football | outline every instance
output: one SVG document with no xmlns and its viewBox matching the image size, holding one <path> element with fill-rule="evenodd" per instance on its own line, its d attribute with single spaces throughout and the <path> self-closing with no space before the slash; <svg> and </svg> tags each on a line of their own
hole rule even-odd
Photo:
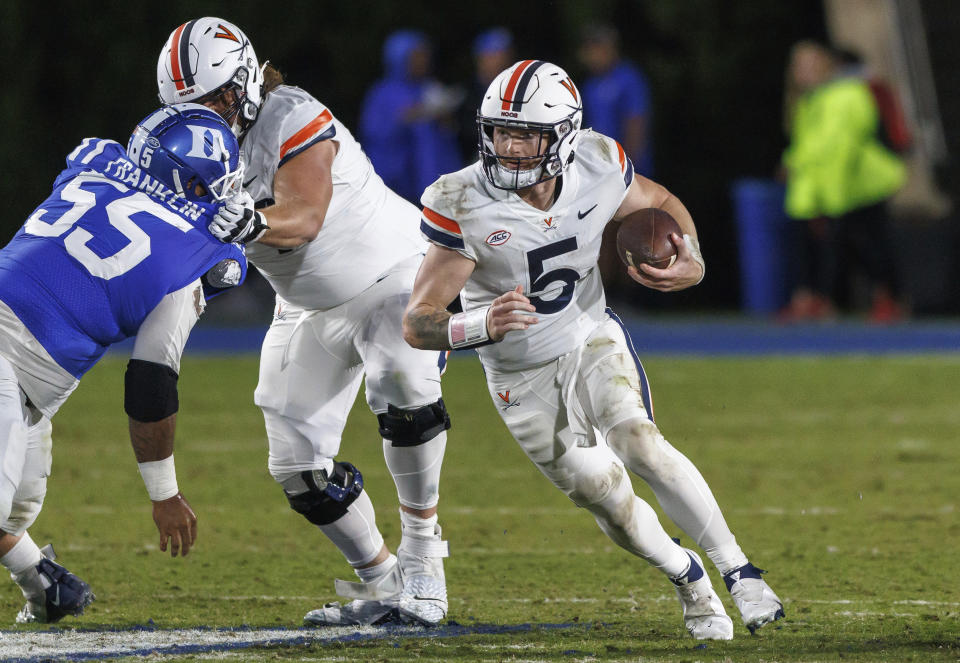
<svg viewBox="0 0 960 663">
<path fill-rule="evenodd" d="M 646 208 L 628 214 L 620 223 L 616 239 L 617 251 L 625 265 L 637 267 L 642 263 L 661 269 L 673 265 L 678 251 L 670 239 L 671 232 L 682 236 L 682 230 L 674 218 L 664 210 L 656 208 Z"/>
</svg>

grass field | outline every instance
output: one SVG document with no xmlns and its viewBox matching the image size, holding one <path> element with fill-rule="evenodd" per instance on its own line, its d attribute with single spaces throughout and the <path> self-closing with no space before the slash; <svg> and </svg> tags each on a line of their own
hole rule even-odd
<svg viewBox="0 0 960 663">
<path fill-rule="evenodd" d="M 784 600 L 788 618 L 750 637 L 713 568 L 712 576 L 737 626 L 733 642 L 699 645 L 686 634 L 671 587 L 661 575 L 613 545 L 591 520 L 541 477 L 512 441 L 487 398 L 479 364 L 470 358 L 451 362 L 443 387 L 453 419 L 441 487 L 441 522 L 452 549 L 446 568 L 451 599 L 449 619 L 463 628 L 374 632 L 339 629 L 293 632 L 297 639 L 273 646 L 188 650 L 153 660 L 468 661 L 960 661 L 960 524 L 958 520 L 960 355 L 898 358 L 650 359 L 644 362 L 653 387 L 657 419 L 666 437 L 696 463 L 711 485 L 740 543 Z M 61 562 L 92 584 L 98 599 L 81 618 L 65 620 L 54 638 L 67 644 L 81 630 L 130 629 L 119 637 L 146 642 L 153 629 L 251 627 L 299 629 L 304 612 L 333 599 L 333 579 L 353 577 L 334 547 L 290 508 L 265 469 L 266 445 L 261 416 L 251 400 L 257 374 L 255 357 L 186 358 L 180 383 L 181 407 L 176 454 L 180 486 L 201 519 L 198 546 L 185 560 L 159 553 L 149 505 L 127 438 L 122 402 L 123 360 L 109 358 L 91 372 L 54 421 L 54 468 L 44 512 L 30 532 L 38 543 L 54 542 Z M 376 426 L 361 398 L 352 416 L 340 457 L 361 467 L 389 546 L 400 542 L 393 485 L 384 467 Z M 11 582 L 0 591 L 0 657 L 34 657 L 17 639 L 49 628 L 11 626 L 22 599 Z M 639 494 L 653 502 L 651 491 L 635 480 Z M 676 526 L 661 518 L 670 533 L 681 535 Z"/>
</svg>

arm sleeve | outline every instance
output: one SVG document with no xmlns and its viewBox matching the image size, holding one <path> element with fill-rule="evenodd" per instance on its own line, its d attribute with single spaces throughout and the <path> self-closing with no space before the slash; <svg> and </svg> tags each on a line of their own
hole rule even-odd
<svg viewBox="0 0 960 663">
<path fill-rule="evenodd" d="M 165 296 L 149 314 L 141 325 L 135 341 L 132 358 L 165 365 L 179 374 L 181 356 L 188 337 L 204 308 L 204 300 L 201 283 L 199 279 L 189 285 Z"/>
</svg>

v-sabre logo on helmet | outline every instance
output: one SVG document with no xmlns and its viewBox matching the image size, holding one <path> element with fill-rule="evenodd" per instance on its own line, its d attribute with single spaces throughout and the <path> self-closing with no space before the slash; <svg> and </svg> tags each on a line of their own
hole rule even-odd
<svg viewBox="0 0 960 663">
<path fill-rule="evenodd" d="M 578 95 L 575 87 L 571 79 L 568 76 L 565 80 L 561 80 L 560 83 L 562 85 L 568 90 L 573 97 L 575 102 L 579 102 Z"/>
<path fill-rule="evenodd" d="M 239 38 L 229 29 L 221 23 L 217 25 L 218 31 L 214 36 L 214 38 L 219 38 L 231 40 L 237 43 L 241 43 L 240 42 Z"/>
<path fill-rule="evenodd" d="M 191 132 L 193 138 L 191 148 L 186 156 L 208 159 L 219 162 L 227 160 L 224 157 L 227 153 L 225 146 L 223 135 L 219 130 L 202 126 L 190 125 L 186 126 Z"/>
</svg>

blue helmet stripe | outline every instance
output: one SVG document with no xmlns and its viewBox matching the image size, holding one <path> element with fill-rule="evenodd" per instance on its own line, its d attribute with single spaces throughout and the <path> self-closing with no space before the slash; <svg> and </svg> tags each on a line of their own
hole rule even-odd
<svg viewBox="0 0 960 663">
<path fill-rule="evenodd" d="M 523 74 L 518 84 L 513 96 L 513 100 L 512 111 L 521 111 L 524 98 L 526 94 L 526 90 L 536 70 L 546 63 L 538 60 L 530 65 Z"/>
<path fill-rule="evenodd" d="M 194 19 L 187 23 L 181 35 L 179 46 L 179 59 L 181 72 L 183 75 L 183 81 L 185 86 L 192 86 L 196 83 L 193 74 L 190 68 L 190 38 L 192 29 L 198 20 Z"/>
</svg>

